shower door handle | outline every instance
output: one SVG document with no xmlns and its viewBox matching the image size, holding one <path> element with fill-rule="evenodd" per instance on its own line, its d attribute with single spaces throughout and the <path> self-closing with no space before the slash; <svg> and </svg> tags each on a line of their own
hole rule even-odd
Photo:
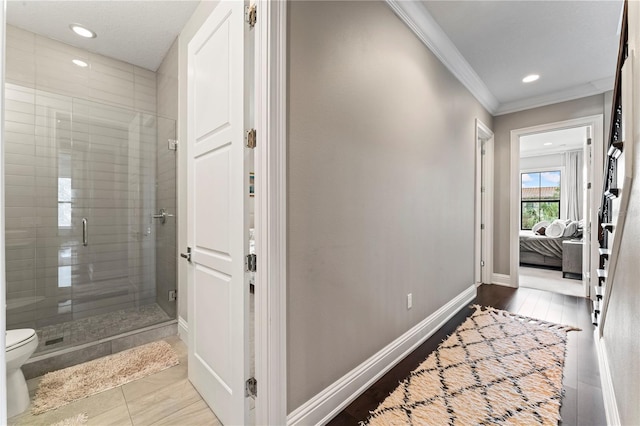
<svg viewBox="0 0 640 426">
<path fill-rule="evenodd" d="M 174 217 L 174 215 L 172 214 L 167 213 L 167 211 L 163 208 L 161 209 L 160 209 L 158 214 L 154 214 L 153 213 L 152 218 L 157 219 L 159 219 L 161 224 L 165 224 L 167 219 L 167 217 Z"/>
<path fill-rule="evenodd" d="M 88 232 L 87 228 L 88 222 L 86 218 L 83 218 L 82 220 L 83 240 L 83 246 L 88 246 Z"/>
</svg>

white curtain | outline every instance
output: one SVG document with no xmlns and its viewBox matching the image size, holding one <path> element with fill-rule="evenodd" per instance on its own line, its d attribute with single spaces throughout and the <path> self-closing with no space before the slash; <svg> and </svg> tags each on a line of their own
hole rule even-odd
<svg viewBox="0 0 640 426">
<path fill-rule="evenodd" d="M 573 220 L 582 220 L 583 188 L 583 155 L 582 151 L 571 151 L 565 153 L 565 160 L 567 177 L 566 180 L 567 211 L 566 218 Z"/>
</svg>

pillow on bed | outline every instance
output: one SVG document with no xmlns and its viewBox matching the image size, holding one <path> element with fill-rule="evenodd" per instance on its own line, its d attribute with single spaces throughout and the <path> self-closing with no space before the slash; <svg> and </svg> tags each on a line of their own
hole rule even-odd
<svg viewBox="0 0 640 426">
<path fill-rule="evenodd" d="M 566 229 L 565 221 L 561 220 L 556 220 L 550 224 L 546 229 L 545 235 L 548 237 L 556 238 L 558 237 L 562 237 L 564 233 L 565 227 Z"/>
<path fill-rule="evenodd" d="M 578 231 L 578 222 L 576 221 L 570 221 L 570 223 L 566 225 L 566 227 L 563 234 L 564 237 L 575 237 Z"/>
<path fill-rule="evenodd" d="M 545 234 L 539 232 L 540 228 L 545 228 L 549 226 L 550 222 L 546 221 L 542 221 L 537 223 L 532 227 L 532 231 L 534 234 L 543 235 Z"/>
</svg>

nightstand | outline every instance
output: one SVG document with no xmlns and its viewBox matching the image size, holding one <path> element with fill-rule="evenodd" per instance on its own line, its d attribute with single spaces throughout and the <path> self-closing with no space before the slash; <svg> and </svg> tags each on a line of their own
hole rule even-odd
<svg viewBox="0 0 640 426">
<path fill-rule="evenodd" d="M 563 278 L 569 278 L 581 280 L 582 278 L 582 262 L 583 246 L 584 242 L 581 240 L 565 240 L 563 243 L 562 268 Z"/>
</svg>

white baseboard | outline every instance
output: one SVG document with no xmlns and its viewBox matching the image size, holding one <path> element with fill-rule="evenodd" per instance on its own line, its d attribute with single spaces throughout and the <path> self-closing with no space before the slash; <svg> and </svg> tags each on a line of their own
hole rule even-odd
<svg viewBox="0 0 640 426">
<path fill-rule="evenodd" d="M 445 305 L 341 378 L 312 398 L 287 416 L 287 425 L 322 425 L 328 422 L 394 366 L 432 335 L 453 316 L 472 301 L 476 295 L 476 286 L 472 285 Z"/>
<path fill-rule="evenodd" d="M 599 336 L 598 328 L 594 332 L 594 336 L 598 357 L 602 391 L 607 423 L 610 426 L 617 426 L 621 425 L 619 414 L 616 401 L 611 373 L 605 348 L 605 342 Z"/>
<path fill-rule="evenodd" d="M 188 344 L 188 324 L 186 320 L 182 317 L 178 317 L 178 334 L 181 340 L 186 344 Z"/>
<path fill-rule="evenodd" d="M 494 273 L 492 275 L 492 283 L 494 284 L 511 287 L 511 279 L 510 275 Z"/>
</svg>

